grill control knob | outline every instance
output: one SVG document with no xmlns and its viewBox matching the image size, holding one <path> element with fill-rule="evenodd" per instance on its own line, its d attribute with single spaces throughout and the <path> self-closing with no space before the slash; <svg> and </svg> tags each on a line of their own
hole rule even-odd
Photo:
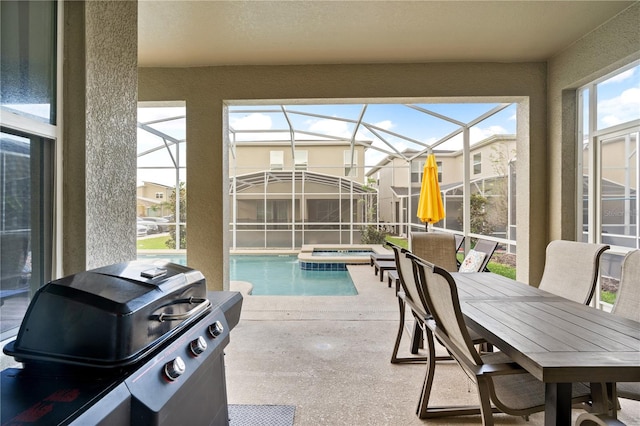
<svg viewBox="0 0 640 426">
<path fill-rule="evenodd" d="M 224 330 L 224 328 L 221 322 L 219 321 L 214 322 L 216 323 L 211 324 L 208 328 L 209 334 L 214 338 L 215 338 L 222 334 Z"/>
<path fill-rule="evenodd" d="M 199 336 L 198 338 L 190 342 L 190 349 L 193 354 L 193 355 L 197 356 L 203 353 L 207 348 L 207 344 L 205 340 L 202 336 Z"/>
<path fill-rule="evenodd" d="M 175 380 L 186 371 L 186 367 L 184 362 L 181 357 L 177 356 L 173 361 L 168 362 L 165 366 L 164 371 L 165 375 L 169 380 L 173 381 Z"/>
</svg>

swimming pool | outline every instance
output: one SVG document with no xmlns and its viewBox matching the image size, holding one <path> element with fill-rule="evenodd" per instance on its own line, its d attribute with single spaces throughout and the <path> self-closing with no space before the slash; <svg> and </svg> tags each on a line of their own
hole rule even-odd
<svg viewBox="0 0 640 426">
<path fill-rule="evenodd" d="M 300 268 L 297 256 L 283 255 L 230 255 L 230 281 L 247 281 L 253 285 L 252 295 L 274 295 L 335 296 L 358 295 L 348 271 L 332 271 L 304 270 Z M 138 260 L 163 260 L 186 265 L 186 256 L 178 254 L 170 255 L 138 255 Z"/>
</svg>

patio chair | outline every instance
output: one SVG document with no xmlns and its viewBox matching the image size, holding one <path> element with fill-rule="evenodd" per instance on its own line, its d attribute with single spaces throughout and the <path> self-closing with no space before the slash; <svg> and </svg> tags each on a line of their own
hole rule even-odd
<svg viewBox="0 0 640 426">
<path fill-rule="evenodd" d="M 497 247 L 498 243 L 490 240 L 478 239 L 476 242 L 474 249 L 469 250 L 461 264 L 459 266 L 459 273 L 480 272 L 490 272 L 487 266 L 489 261 Z"/>
<path fill-rule="evenodd" d="M 374 261 L 379 260 L 384 260 L 389 261 L 394 260 L 394 256 L 393 253 L 372 253 L 370 256 L 370 266 L 374 266 Z"/>
<path fill-rule="evenodd" d="M 395 283 L 396 293 L 400 290 L 400 282 L 398 272 L 395 270 L 390 270 L 388 273 L 388 287 L 391 287 L 393 283 Z M 455 241 L 455 249 L 456 255 L 460 249 L 464 243 L 465 237 L 459 234 L 453 234 Z M 456 256 L 456 265 L 458 269 L 461 264 Z"/>
<path fill-rule="evenodd" d="M 391 358 L 391 363 L 399 363 L 427 361 L 426 357 L 417 356 L 398 358 L 398 352 L 405 326 L 405 313 L 407 304 L 414 319 L 414 325 L 411 342 L 411 354 L 417 354 L 419 348 L 422 344 L 423 323 L 429 316 L 422 308 L 418 300 L 419 296 L 417 285 L 414 279 L 413 268 L 411 262 L 407 257 L 408 250 L 393 244 L 392 248 L 395 254 L 397 267 L 396 271 L 400 282 L 400 289 L 396 294 L 399 306 L 399 327 Z"/>
<path fill-rule="evenodd" d="M 454 234 L 455 238 L 456 250 L 456 256 L 464 242 L 465 238 L 463 235 L 458 234 Z M 456 257 L 456 261 L 458 268 L 460 267 L 461 263 L 457 258 L 457 255 Z"/>
<path fill-rule="evenodd" d="M 621 275 L 616 300 L 611 313 L 636 321 L 640 321 L 640 276 L 640 249 L 629 252 L 624 258 L 621 267 Z M 576 420 L 576 426 L 611 425 L 625 425 L 614 417 L 610 410 L 619 409 L 618 397 L 640 401 L 640 382 L 619 382 L 614 393 L 612 383 L 598 383 L 595 388 L 593 382 L 591 386 L 592 392 L 597 392 L 601 399 L 605 398 L 609 402 L 607 407 L 593 407 L 588 410 L 595 412 L 582 413 Z M 609 410 L 607 413 L 598 412 L 604 410 Z"/>
<path fill-rule="evenodd" d="M 640 250 L 635 250 L 628 253 L 624 258 L 622 263 L 621 276 L 616 301 L 612 309 L 612 313 L 632 320 L 640 322 Z M 617 396 L 628 399 L 640 401 L 640 383 L 636 382 L 621 382 L 617 384 Z"/>
<path fill-rule="evenodd" d="M 487 266 L 496 249 L 498 245 L 497 242 L 479 238 L 476 242 L 474 249 L 477 252 L 485 253 L 486 255 L 483 262 L 478 269 L 478 272 L 490 272 Z"/>
<path fill-rule="evenodd" d="M 493 425 L 493 412 L 500 411 L 511 415 L 526 416 L 532 413 L 544 410 L 545 398 L 545 386 L 502 352 L 480 355 L 474 348 L 460 306 L 455 281 L 448 271 L 412 256 L 413 265 L 422 285 L 421 302 L 425 303 L 423 309 L 430 312 L 434 318 L 426 322 L 427 334 L 431 334 L 442 342 L 470 379 L 476 384 L 480 403 L 478 407 L 460 406 L 436 407 L 428 405 L 432 389 L 434 370 L 432 363 L 428 363 L 417 412 L 420 419 L 429 418 L 481 414 L 483 425 Z M 577 403 L 589 400 L 589 387 L 579 383 L 573 385 L 572 402 Z M 429 356 L 434 354 L 431 348 Z"/>
<path fill-rule="evenodd" d="M 456 261 L 457 244 L 454 234 L 435 232 L 413 232 L 411 235 L 411 252 L 420 258 L 433 263 L 451 272 L 457 271 L 458 267 Z"/>
<path fill-rule="evenodd" d="M 379 272 L 379 279 L 382 283 L 383 279 L 384 271 L 391 271 L 396 269 L 396 265 L 395 260 L 382 260 L 376 259 L 373 261 L 374 271 L 374 275 L 378 275 Z"/>
<path fill-rule="evenodd" d="M 427 361 L 427 357 L 421 356 L 414 356 L 401 358 L 397 356 L 405 326 L 405 314 L 406 306 L 408 305 L 414 318 L 414 326 L 412 334 L 410 350 L 411 354 L 417 354 L 419 349 L 424 346 L 423 340 L 424 332 L 424 322 L 432 316 L 421 307 L 425 306 L 419 302 L 419 283 L 416 281 L 410 256 L 412 256 L 411 252 L 399 246 L 392 245 L 396 258 L 397 272 L 400 284 L 400 291 L 397 292 L 397 296 L 399 305 L 399 325 L 395 343 L 391 359 L 391 363 L 399 363 Z M 428 361 L 444 360 L 452 360 L 449 356 L 433 357 Z M 474 333 L 474 341 L 478 344 L 484 343 L 484 339 Z M 446 250 L 442 250 L 440 254 L 444 254 L 444 258 L 448 259 L 450 255 L 446 254 Z M 427 344 L 433 347 L 433 340 L 428 340 Z M 448 246 L 446 242 L 449 238 L 441 240 Z M 434 236 L 434 240 L 440 239 Z"/>
<path fill-rule="evenodd" d="M 546 250 L 545 266 L 539 288 L 564 298 L 588 305 L 592 299 L 599 274 L 599 261 L 603 252 L 610 248 L 610 245 L 588 243 L 560 240 L 556 240 L 549 243 Z"/>
</svg>

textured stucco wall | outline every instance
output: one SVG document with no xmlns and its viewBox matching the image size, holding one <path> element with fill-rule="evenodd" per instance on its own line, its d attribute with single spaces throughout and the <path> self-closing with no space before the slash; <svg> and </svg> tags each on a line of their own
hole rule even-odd
<svg viewBox="0 0 640 426">
<path fill-rule="evenodd" d="M 576 200 L 577 158 L 577 120 L 576 89 L 629 63 L 640 58 L 640 2 L 638 2 L 561 53 L 549 60 L 548 70 L 549 151 L 549 222 L 548 240 L 567 239 L 572 240 L 576 238 L 576 213 L 579 205 Z"/>
<path fill-rule="evenodd" d="M 540 276 L 543 262 L 546 230 L 546 202 L 546 63 L 503 64 L 487 63 L 438 63 L 434 64 L 266 66 L 241 66 L 189 68 L 139 68 L 139 100 L 144 101 L 186 101 L 187 118 L 188 254 L 189 264 L 203 272 L 211 289 L 221 289 L 228 284 L 228 235 L 229 211 L 222 206 L 228 190 L 227 148 L 224 141 L 222 114 L 225 100 L 296 99 L 321 99 L 343 98 L 356 99 L 385 98 L 390 102 L 411 98 L 448 97 L 508 97 L 519 104 L 519 114 L 527 114 L 530 124 L 518 128 L 518 194 L 529 194 L 529 198 L 521 197 L 518 209 L 518 255 L 525 259 L 530 257 L 543 260 L 534 262 L 539 269 L 530 271 L 526 261 L 518 263 L 518 278 L 527 283 L 531 276 Z M 537 185 L 530 184 L 534 170 Z M 527 167 L 529 161 L 535 168 Z"/>
<path fill-rule="evenodd" d="M 64 172 L 63 269 L 66 274 L 136 258 L 136 163 L 137 71 L 137 1 L 105 1 L 101 2 L 65 2 L 65 58 L 64 149 L 63 156 Z"/>
</svg>

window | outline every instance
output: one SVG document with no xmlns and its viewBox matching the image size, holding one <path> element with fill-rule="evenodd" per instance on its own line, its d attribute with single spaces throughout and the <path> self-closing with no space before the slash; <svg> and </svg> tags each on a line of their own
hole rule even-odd
<svg viewBox="0 0 640 426">
<path fill-rule="evenodd" d="M 308 168 L 308 151 L 306 150 L 295 150 L 294 155 L 295 153 L 295 157 L 294 161 L 295 165 L 295 170 L 307 170 Z"/>
<path fill-rule="evenodd" d="M 425 161 L 412 161 L 411 164 L 411 183 L 421 183 L 425 164 Z M 436 161 L 436 165 L 438 170 L 438 183 L 442 183 L 442 161 Z"/>
<path fill-rule="evenodd" d="M 0 137 L 0 291 L 0 340 L 15 336 L 32 295 L 42 285 L 53 278 L 53 235 L 55 140 L 58 131 L 56 127 L 58 3 L 54 1 L 24 2 L 4 2 L 0 3 Z"/>
<path fill-rule="evenodd" d="M 51 124 L 56 124 L 56 110 L 55 106 L 56 92 L 56 1 L 2 1 L 1 6 L 1 38 L 0 84 L 2 88 L 0 98 L 2 109 L 43 122 Z"/>
<path fill-rule="evenodd" d="M 270 170 L 283 170 L 284 166 L 284 152 L 282 151 L 270 151 Z"/>
<path fill-rule="evenodd" d="M 156 192 L 155 194 L 155 198 L 158 199 L 163 199 L 164 197 L 164 193 L 160 192 Z"/>
<path fill-rule="evenodd" d="M 3 339 L 16 333 L 28 304 L 31 295 L 41 285 L 51 280 L 52 259 L 53 193 L 53 166 L 54 152 L 52 140 L 21 133 L 2 128 L 0 135 L 0 187 L 2 188 L 0 202 L 0 215 L 1 271 L 0 286 L 2 301 L 0 308 L 0 331 Z"/>
<path fill-rule="evenodd" d="M 344 150 L 344 164 L 345 170 L 344 175 L 350 177 L 357 177 L 357 152 L 353 150 L 353 156 L 351 150 Z"/>
<path fill-rule="evenodd" d="M 424 168 L 425 162 L 426 161 L 420 160 L 419 161 L 415 161 L 411 162 L 411 182 L 414 183 L 420 183 L 422 180 L 422 176 Z"/>
<path fill-rule="evenodd" d="M 636 191 L 640 186 L 640 173 L 638 155 L 640 148 L 640 99 L 632 94 L 640 90 L 640 62 L 635 62 L 578 90 L 578 116 L 581 121 L 578 126 L 579 131 L 577 139 L 578 149 L 581 154 L 578 158 L 577 194 L 583 208 L 577 215 L 578 234 L 583 241 L 609 244 L 613 249 L 604 253 L 601 262 L 601 291 L 596 292 L 600 301 L 614 303 L 620 272 L 621 255 L 630 250 L 640 248 L 640 231 L 638 222 L 639 202 Z"/>
<path fill-rule="evenodd" d="M 481 168 L 482 164 L 481 159 L 481 153 L 477 153 L 473 155 L 473 174 L 476 175 L 481 173 Z"/>
</svg>

